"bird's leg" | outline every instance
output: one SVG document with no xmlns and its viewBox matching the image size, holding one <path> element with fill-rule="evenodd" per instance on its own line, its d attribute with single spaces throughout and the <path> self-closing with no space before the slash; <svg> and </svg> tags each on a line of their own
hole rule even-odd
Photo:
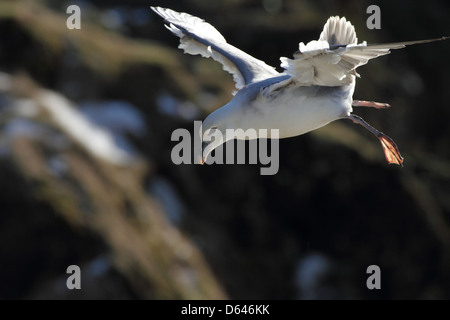
<svg viewBox="0 0 450 320">
<path fill-rule="evenodd" d="M 382 103 L 371 101 L 353 100 L 352 102 L 352 106 L 357 107 L 372 107 L 378 109 L 383 109 L 390 108 L 390 105 L 387 103 Z"/>
<path fill-rule="evenodd" d="M 392 139 L 383 133 L 379 131 L 370 125 L 360 117 L 352 114 L 346 117 L 351 120 L 355 123 L 361 125 L 367 129 L 371 132 L 380 140 L 386 159 L 389 164 L 393 163 L 401 166 L 403 162 L 403 158 L 400 153 L 396 145 Z"/>
</svg>

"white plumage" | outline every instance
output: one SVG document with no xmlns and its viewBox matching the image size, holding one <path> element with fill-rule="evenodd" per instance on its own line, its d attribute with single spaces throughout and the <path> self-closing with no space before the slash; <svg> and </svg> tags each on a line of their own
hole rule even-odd
<svg viewBox="0 0 450 320">
<path fill-rule="evenodd" d="M 222 64 L 225 71 L 231 73 L 236 84 L 236 89 L 241 89 L 247 84 L 259 81 L 278 74 L 275 68 L 269 66 L 265 63 L 249 55 L 235 47 L 227 43 L 225 39 L 213 26 L 201 19 L 185 13 L 179 13 L 172 10 L 159 7 L 152 7 L 153 10 L 163 18 L 168 24 L 167 28 L 173 33 L 180 38 L 180 43 L 179 48 L 184 50 L 185 53 L 195 55 L 199 54 L 204 57 L 210 57 Z"/>
<path fill-rule="evenodd" d="M 389 104 L 353 100 L 357 67 L 366 64 L 370 59 L 389 54 L 391 49 L 399 49 L 411 44 L 423 43 L 448 39 L 444 37 L 437 39 L 374 45 L 368 45 L 365 41 L 358 44 L 354 27 L 346 18 L 330 17 L 326 23 L 318 41 L 314 40 L 306 44 L 300 41 L 299 48 L 292 59 L 281 57 L 281 67 L 286 70 L 280 74 L 274 68 L 227 43 L 225 39 L 213 26 L 201 19 L 185 13 L 181 13 L 159 7 L 150 7 L 168 23 L 168 29 L 181 39 L 179 48 L 190 54 L 210 57 L 222 64 L 224 69 L 232 74 L 238 91 L 230 102 L 207 117 L 202 126 L 202 134 L 212 129 L 217 129 L 224 133 L 226 129 L 279 129 L 279 137 L 284 138 L 300 135 L 323 126 L 334 120 L 347 118 L 365 127 L 378 137 L 381 143 L 388 163 L 402 164 L 403 160 L 394 142 L 387 136 L 372 127 L 359 117 L 352 114 L 352 106 L 365 106 L 385 109 Z M 202 161 L 208 156 L 211 151 L 226 140 L 211 141 L 205 148 Z M 249 139 L 245 134 L 236 139 Z"/>
</svg>

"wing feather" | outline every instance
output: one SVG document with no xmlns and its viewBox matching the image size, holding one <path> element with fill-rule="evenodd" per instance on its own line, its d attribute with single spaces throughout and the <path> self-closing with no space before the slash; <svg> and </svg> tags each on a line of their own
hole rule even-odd
<svg viewBox="0 0 450 320">
<path fill-rule="evenodd" d="M 212 25 L 197 17 L 184 13 L 180 13 L 172 10 L 159 7 L 152 7 L 150 8 L 163 18 L 168 24 L 166 27 L 174 34 L 180 38 L 180 43 L 179 48 L 184 50 L 185 53 L 211 58 L 221 63 L 225 71 L 231 73 L 236 84 L 236 88 L 240 89 L 249 84 L 275 76 L 280 74 L 274 68 L 227 43 L 224 37 Z"/>
<path fill-rule="evenodd" d="M 380 44 L 368 45 L 365 41 L 359 44 L 353 25 L 344 18 L 335 17 L 330 17 L 325 25 L 318 41 L 312 41 L 305 45 L 302 41 L 299 46 L 299 50 L 294 55 L 294 59 L 289 59 L 284 57 L 280 58 L 282 67 L 286 70 L 285 72 L 293 77 L 301 85 L 341 86 L 352 83 L 357 75 L 356 68 L 365 64 L 371 59 L 381 56 L 389 54 L 391 49 L 399 49 L 409 45 L 425 43 L 448 39 L 448 37 L 444 37 L 436 39 Z"/>
</svg>

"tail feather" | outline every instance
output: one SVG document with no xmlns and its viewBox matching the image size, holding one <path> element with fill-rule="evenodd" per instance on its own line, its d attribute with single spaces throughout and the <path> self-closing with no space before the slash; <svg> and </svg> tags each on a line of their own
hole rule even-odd
<svg viewBox="0 0 450 320">
<path fill-rule="evenodd" d="M 319 40 L 327 41 L 330 46 L 336 45 L 353 44 L 357 44 L 357 39 L 355 29 L 353 25 L 343 17 L 334 16 L 329 18 L 324 27 Z"/>
</svg>

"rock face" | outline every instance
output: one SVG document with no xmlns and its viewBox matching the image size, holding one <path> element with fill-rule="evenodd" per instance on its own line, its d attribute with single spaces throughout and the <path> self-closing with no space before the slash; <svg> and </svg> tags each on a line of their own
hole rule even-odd
<svg viewBox="0 0 450 320">
<path fill-rule="evenodd" d="M 181 55 L 173 41 L 169 45 L 124 37 L 121 33 L 168 42 L 172 39 L 157 20 L 142 20 L 142 25 L 125 23 L 127 32 L 113 24 L 97 25 L 120 8 L 92 9 L 79 32 L 65 29 L 65 9 L 47 8 L 34 2 L 2 1 L 0 11 L 0 298 L 117 299 L 238 299 L 450 298 L 450 234 L 448 221 L 450 185 L 449 134 L 436 114 L 449 115 L 441 101 L 448 101 L 448 79 L 434 82 L 449 66 L 442 63 L 447 46 L 430 61 L 425 49 L 420 56 L 411 52 L 412 66 L 397 61 L 404 72 L 403 85 L 430 93 L 405 100 L 397 97 L 406 95 L 395 82 L 379 83 L 379 78 L 393 78 L 395 73 L 380 64 L 362 73 L 358 95 L 383 98 L 395 107 L 383 116 L 392 120 L 383 129 L 395 138 L 406 158 L 404 168 L 387 167 L 376 140 L 345 123 L 337 122 L 305 136 L 280 141 L 280 172 L 274 176 L 259 176 L 259 165 L 174 165 L 171 160 L 171 133 L 179 127 L 192 131 L 192 120 L 202 120 L 209 111 L 226 103 L 235 84 L 214 62 Z M 229 42 L 244 48 L 246 42 L 256 57 L 266 53 L 271 64 L 282 54 L 274 48 L 291 43 L 294 49 L 302 39 L 293 31 L 321 25 L 326 18 L 319 5 L 308 8 L 296 7 L 297 2 L 285 1 L 289 13 L 252 10 L 252 6 L 222 5 L 222 21 L 205 6 L 198 8 L 211 23 L 218 19 L 218 29 L 230 30 Z M 67 266 L 80 265 L 82 290 L 66 290 Z M 374 264 L 381 267 L 382 290 L 367 290 L 367 267 Z M 375 124 L 385 118 L 377 111 L 363 116 Z M 248 33 L 236 31 L 236 21 L 247 26 Z M 139 18 L 139 8 L 128 8 L 127 13 Z M 394 40 L 410 39 L 398 30 Z M 424 113 L 423 104 L 425 97 L 430 115 Z M 284 36 L 282 45 L 269 43 Z M 290 14 L 302 11 L 302 20 Z M 415 103 L 404 112 L 406 101 Z M 252 20 L 240 12 L 252 12 Z M 383 14 L 386 27 L 392 22 Z M 433 74 L 424 72 L 433 66 Z"/>
<path fill-rule="evenodd" d="M 33 92 L 27 97 L 19 98 L 13 94 L 5 93 L 8 102 L 3 113 L 8 119 L 2 129 L 5 137 L 2 172 L 10 179 L 4 179 L 2 187 L 7 191 L 9 206 L 2 209 L 4 219 L 15 221 L 1 227 L 28 230 L 30 234 L 20 231 L 20 242 L 4 239 L 11 257 L 3 257 L 12 263 L 20 257 L 25 260 L 29 253 L 37 262 L 37 266 L 30 265 L 29 276 L 38 276 L 40 272 L 59 268 L 60 277 L 64 278 L 65 268 L 59 259 L 85 265 L 87 270 L 86 281 L 88 286 L 96 287 L 90 282 L 108 282 L 103 273 L 108 273 L 126 288 L 125 293 L 113 293 L 115 289 L 106 287 L 104 292 L 98 289 L 86 297 L 124 297 L 136 295 L 143 298 L 225 298 L 224 294 L 212 275 L 201 254 L 192 243 L 169 222 L 161 207 L 145 190 L 144 178 L 148 175 L 148 166 L 146 162 L 120 151 L 114 144 L 103 136 L 100 128 L 82 121 L 89 121 L 59 94 L 35 86 L 27 79 L 22 76 L 10 79 L 11 91 Z M 45 284 L 36 283 L 30 297 L 58 297 L 58 292 L 65 292 L 65 280 L 50 286 L 49 292 L 39 290 L 36 286 Z M 1 288 L 6 297 L 10 294 L 9 289 L 18 285 L 13 282 Z M 64 242 L 73 237 L 74 247 L 64 248 Z M 25 247 L 38 247 L 43 257 Z M 100 149 L 90 142 L 101 139 Z M 45 235 L 47 227 L 55 238 Z M 9 282 L 10 273 L 6 272 L 4 281 Z M 55 246 L 63 251 L 63 257 L 59 257 L 59 253 Z M 36 218 L 40 223 L 36 226 L 31 225 Z M 39 233 L 44 233 L 44 239 L 40 238 Z M 70 253 L 65 250 L 74 250 L 76 254 Z M 19 204 L 25 200 L 27 206 Z M 34 207 L 40 208 L 35 213 Z"/>
</svg>

